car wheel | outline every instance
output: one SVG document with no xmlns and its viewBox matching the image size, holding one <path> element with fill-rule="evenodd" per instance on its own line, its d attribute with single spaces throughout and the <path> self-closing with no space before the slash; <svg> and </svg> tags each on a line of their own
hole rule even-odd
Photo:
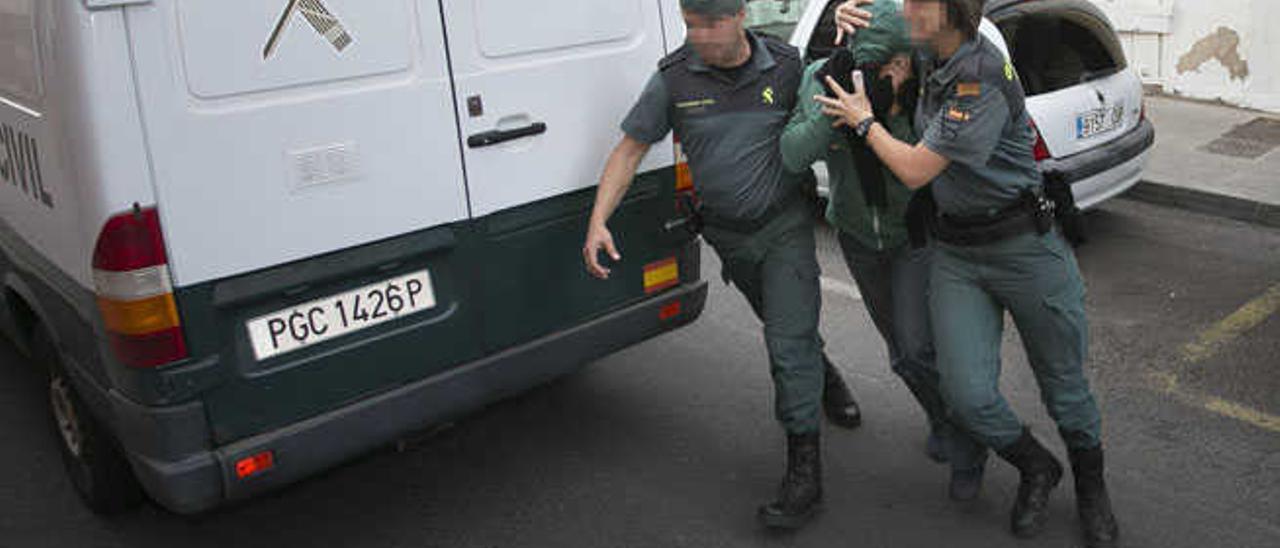
<svg viewBox="0 0 1280 548">
<path fill-rule="evenodd" d="M 139 506 L 146 499 L 131 467 L 109 432 L 93 417 L 74 387 L 50 338 L 43 328 L 37 327 L 32 343 L 33 358 L 47 369 L 48 375 L 48 393 L 52 426 L 66 470 L 79 496 L 92 511 L 101 515 L 115 515 Z"/>
</svg>

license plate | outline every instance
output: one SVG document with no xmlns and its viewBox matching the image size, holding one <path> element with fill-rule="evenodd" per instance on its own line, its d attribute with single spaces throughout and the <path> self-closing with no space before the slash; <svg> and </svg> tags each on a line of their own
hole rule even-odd
<svg viewBox="0 0 1280 548">
<path fill-rule="evenodd" d="M 1116 105 L 1091 110 L 1077 115 L 1077 139 L 1085 139 L 1117 129 L 1123 123 L 1124 105 Z"/>
<path fill-rule="evenodd" d="M 298 305 L 250 320 L 246 324 L 256 358 L 263 360 L 313 345 L 433 308 L 436 304 L 430 273 L 424 270 L 362 287 L 354 290 Z"/>
</svg>

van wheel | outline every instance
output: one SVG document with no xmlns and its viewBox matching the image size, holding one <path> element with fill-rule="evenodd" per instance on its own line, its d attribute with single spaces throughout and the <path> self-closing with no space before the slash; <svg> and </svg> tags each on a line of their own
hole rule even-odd
<svg viewBox="0 0 1280 548">
<path fill-rule="evenodd" d="M 37 327 L 32 339 L 32 353 L 35 360 L 46 367 L 48 374 L 48 391 L 52 424 L 66 471 L 83 502 L 94 512 L 101 515 L 115 515 L 139 506 L 145 497 L 128 462 L 110 435 L 90 413 L 67 374 L 51 340 L 42 327 Z"/>
</svg>

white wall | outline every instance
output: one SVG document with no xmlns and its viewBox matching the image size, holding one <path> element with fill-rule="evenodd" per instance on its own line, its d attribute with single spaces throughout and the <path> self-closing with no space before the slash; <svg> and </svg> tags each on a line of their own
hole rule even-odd
<svg viewBox="0 0 1280 548">
<path fill-rule="evenodd" d="M 1280 0 L 1091 0 L 1107 13 L 1122 36 L 1131 65 L 1142 75 L 1144 82 L 1161 86 L 1166 92 L 1200 99 L 1221 100 L 1229 104 L 1280 113 L 1280 63 L 1275 60 L 1280 54 Z"/>
</svg>

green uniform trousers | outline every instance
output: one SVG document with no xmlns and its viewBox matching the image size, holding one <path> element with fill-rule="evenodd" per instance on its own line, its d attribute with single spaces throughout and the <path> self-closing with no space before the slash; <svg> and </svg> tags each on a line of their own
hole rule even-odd
<svg viewBox="0 0 1280 548">
<path fill-rule="evenodd" d="M 764 325 L 764 334 L 775 391 L 775 415 L 788 434 L 803 434 L 818 431 L 824 376 L 821 341 L 818 329 L 821 302 L 812 205 L 806 200 L 797 200 L 795 205 L 784 210 L 762 228 L 748 234 L 710 225 L 705 228 L 704 236 L 722 261 L 724 279 L 739 289 Z"/>
<path fill-rule="evenodd" d="M 943 392 L 956 418 L 976 439 L 998 451 L 1007 448 L 1020 436 L 1024 427 L 999 390 L 1001 346 L 1005 310 L 1011 313 L 1035 376 L 1043 402 L 1069 449 L 1089 449 L 1100 444 L 1101 416 L 1082 368 L 1089 342 L 1084 302 L 1085 290 L 1073 252 L 1056 230 L 1043 235 L 1028 233 L 988 245 L 964 247 L 939 243 L 932 266 L 930 308 Z"/>
</svg>

